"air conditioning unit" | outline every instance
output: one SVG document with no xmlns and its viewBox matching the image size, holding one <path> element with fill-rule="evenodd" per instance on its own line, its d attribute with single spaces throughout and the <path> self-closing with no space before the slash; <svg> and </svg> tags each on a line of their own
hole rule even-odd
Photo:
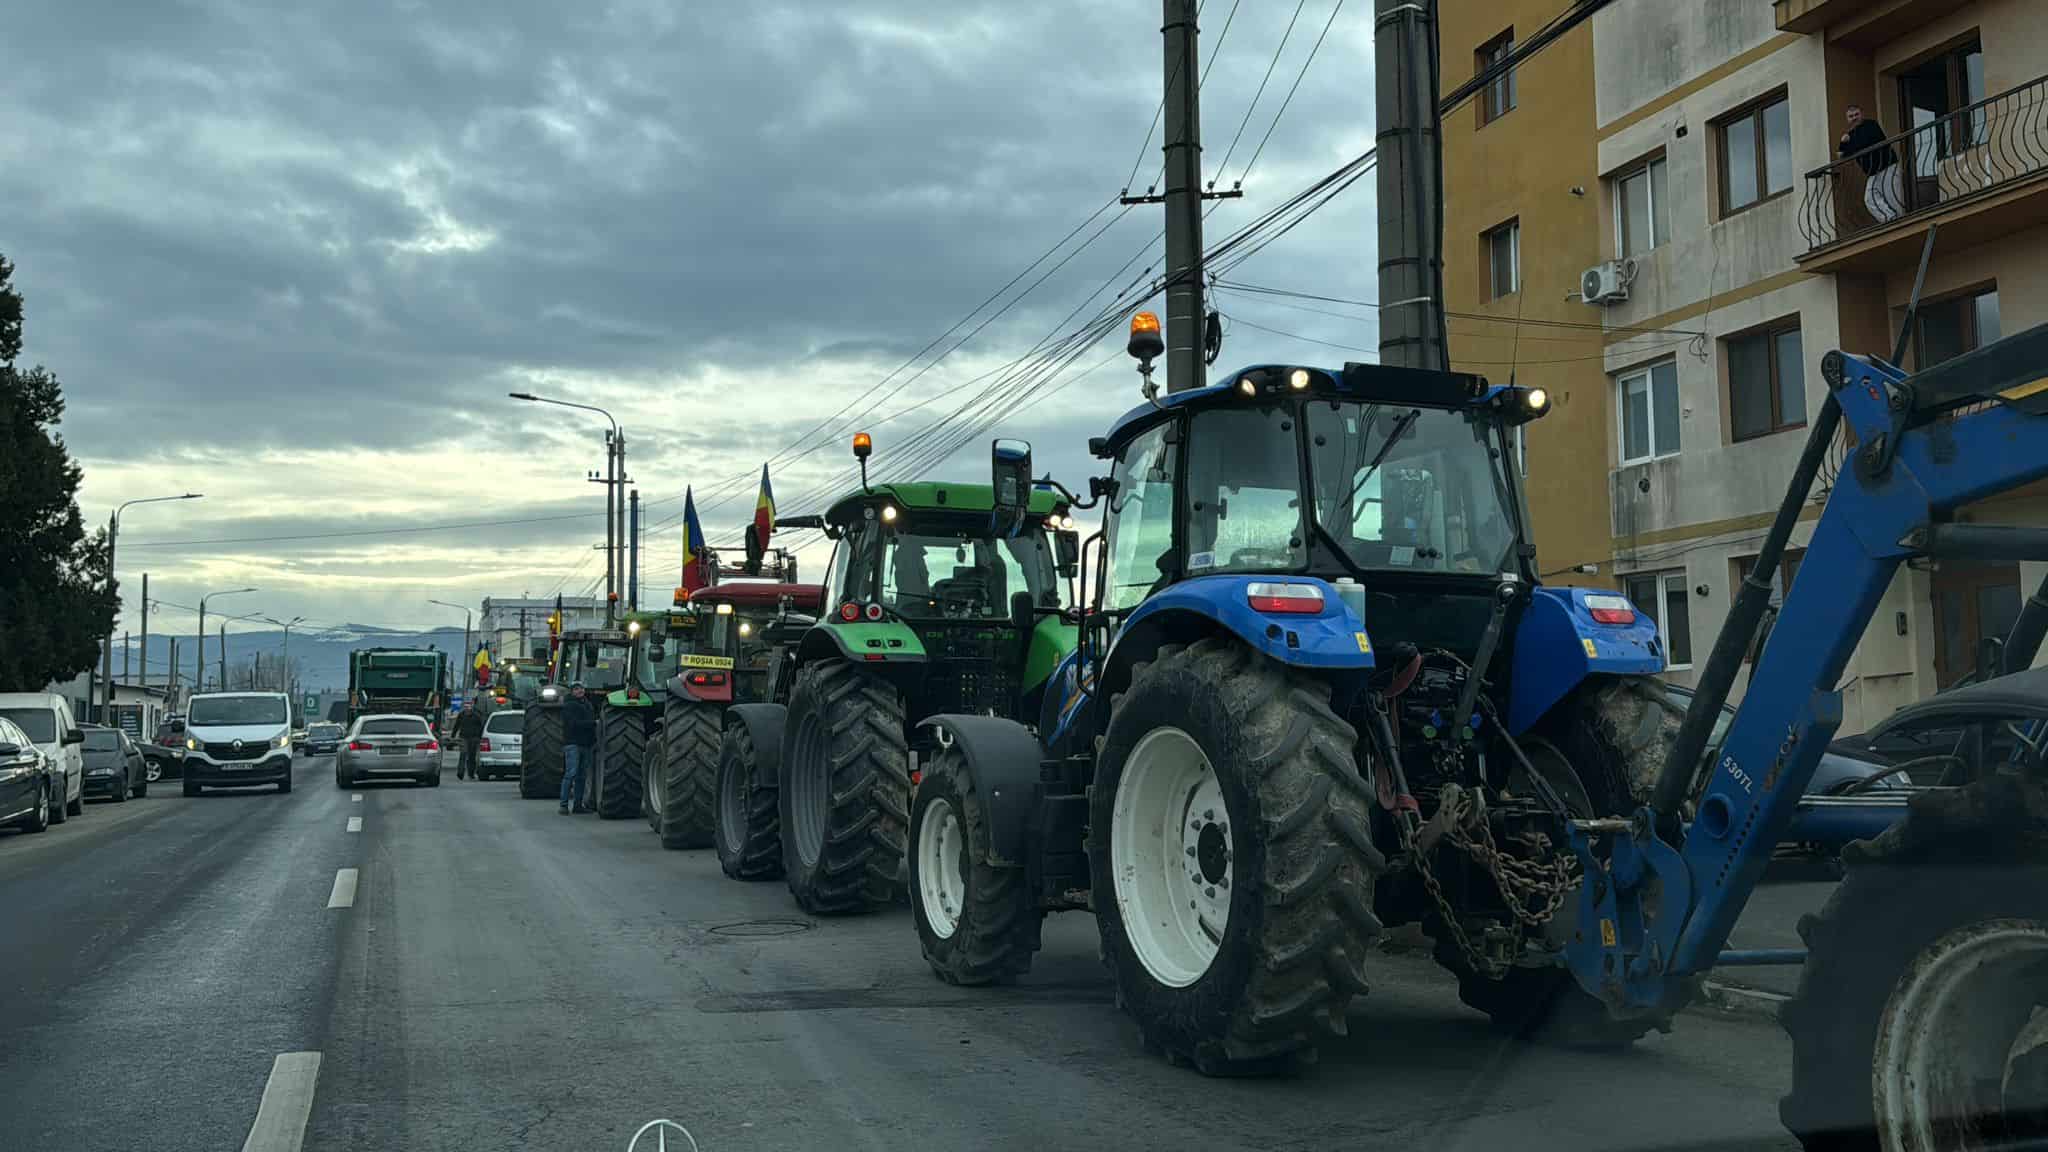
<svg viewBox="0 0 2048 1152">
<path fill-rule="evenodd" d="M 1610 260 L 1588 269 L 1582 275 L 1580 295 L 1586 303 L 1597 305 L 1626 301 L 1629 297 L 1629 285 L 1635 273 L 1635 260 Z"/>
</svg>

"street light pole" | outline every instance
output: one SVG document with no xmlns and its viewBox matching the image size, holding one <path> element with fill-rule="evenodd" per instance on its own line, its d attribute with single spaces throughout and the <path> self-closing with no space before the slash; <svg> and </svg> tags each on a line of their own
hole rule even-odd
<svg viewBox="0 0 2048 1152">
<path fill-rule="evenodd" d="M 255 587 L 246 587 L 240 589 L 222 590 L 206 593 L 199 598 L 198 617 L 198 625 L 195 640 L 195 679 L 192 691 L 197 692 L 203 688 L 204 674 L 204 649 L 206 604 L 211 596 L 237 594 L 256 591 Z M 224 637 L 223 639 L 223 680 L 224 678 Z"/>
<path fill-rule="evenodd" d="M 526 392 L 510 392 L 507 396 L 520 401 L 550 404 L 598 413 L 612 425 L 607 440 L 606 477 L 601 481 L 593 474 L 590 479 L 607 485 L 605 516 L 607 539 L 605 548 L 607 569 L 605 618 L 607 625 L 611 624 L 620 586 L 620 570 L 617 560 L 618 543 L 624 532 L 623 503 L 618 494 L 625 480 L 625 441 L 617 420 L 605 409 L 592 405 L 541 396 Z"/>
<path fill-rule="evenodd" d="M 282 670 L 282 689 L 289 694 L 291 690 L 289 652 L 289 635 L 292 627 L 306 619 L 302 616 L 295 616 L 291 621 L 279 621 L 271 617 L 263 617 L 264 621 L 281 627 L 283 631 Z"/>
<path fill-rule="evenodd" d="M 110 601 L 118 594 L 115 573 L 116 551 L 121 514 L 129 507 L 137 504 L 187 500 L 201 498 L 202 494 L 187 493 L 178 495 L 133 499 L 120 503 L 110 516 L 109 527 L 106 590 Z M 110 629 L 104 649 L 103 680 L 105 687 L 104 699 L 100 706 L 100 720 L 110 726 L 114 723 L 113 707 L 115 694 L 112 666 L 112 641 L 118 619 L 118 609 L 115 620 L 110 623 Z M 88 675 L 88 717 L 92 712 L 91 679 Z"/>
</svg>

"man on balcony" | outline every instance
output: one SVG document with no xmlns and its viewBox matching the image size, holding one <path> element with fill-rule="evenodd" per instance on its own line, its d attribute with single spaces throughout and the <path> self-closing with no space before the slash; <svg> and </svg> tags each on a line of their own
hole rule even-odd
<svg viewBox="0 0 2048 1152">
<path fill-rule="evenodd" d="M 1849 128 L 1841 135 L 1839 153 L 1846 157 L 1853 157 L 1865 175 L 1864 203 L 1873 220 L 1880 225 L 1897 218 L 1905 208 L 1901 172 L 1894 149 L 1885 143 L 1886 133 L 1877 120 L 1865 117 L 1860 106 L 1852 103 L 1845 108 L 1845 118 Z"/>
</svg>

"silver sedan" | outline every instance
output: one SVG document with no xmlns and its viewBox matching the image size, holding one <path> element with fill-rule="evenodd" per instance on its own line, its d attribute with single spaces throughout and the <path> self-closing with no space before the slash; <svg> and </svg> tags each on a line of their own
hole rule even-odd
<svg viewBox="0 0 2048 1152">
<path fill-rule="evenodd" d="M 363 781 L 382 779 L 409 779 L 429 787 L 439 786 L 441 774 L 441 746 L 425 719 L 414 715 L 380 714 L 358 717 L 349 729 L 335 758 L 336 787 L 346 789 Z"/>
</svg>

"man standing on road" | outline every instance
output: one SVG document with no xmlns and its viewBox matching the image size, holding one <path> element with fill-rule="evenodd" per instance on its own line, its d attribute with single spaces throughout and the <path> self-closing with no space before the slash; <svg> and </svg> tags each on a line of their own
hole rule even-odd
<svg viewBox="0 0 2048 1152">
<path fill-rule="evenodd" d="M 460 757 L 457 774 L 458 780 L 478 776 L 478 751 L 484 725 L 483 717 L 472 700 L 465 702 L 453 726 L 453 733 L 460 746 Z"/>
<path fill-rule="evenodd" d="M 570 697 L 562 704 L 564 768 L 560 805 L 561 813 L 584 812 L 591 810 L 581 802 L 581 782 L 596 743 L 595 713 L 581 681 L 572 684 Z"/>
<path fill-rule="evenodd" d="M 1894 148 L 1883 143 L 1887 135 L 1876 119 L 1866 117 L 1858 104 L 1848 104 L 1845 109 L 1845 120 L 1848 126 L 1838 142 L 1841 156 L 1853 158 L 1865 175 L 1864 200 L 1866 208 L 1878 224 L 1886 223 L 1900 215 L 1904 207 L 1902 175 Z"/>
</svg>

